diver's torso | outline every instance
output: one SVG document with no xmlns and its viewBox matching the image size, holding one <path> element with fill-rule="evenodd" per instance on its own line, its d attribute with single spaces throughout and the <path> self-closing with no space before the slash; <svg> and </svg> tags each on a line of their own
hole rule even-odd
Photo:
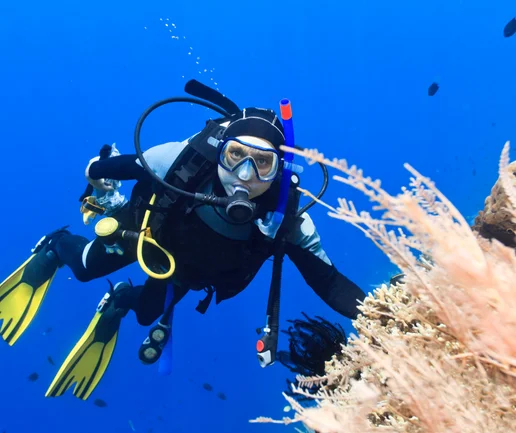
<svg viewBox="0 0 516 433">
<path fill-rule="evenodd" d="M 203 204 L 186 213 L 184 206 L 178 206 L 178 210 L 169 212 L 159 233 L 159 243 L 173 254 L 176 264 L 176 270 L 173 278 L 177 284 L 185 285 L 193 289 L 199 289 L 208 286 L 214 286 L 219 290 L 241 290 L 250 282 L 263 263 L 272 253 L 272 243 L 267 241 L 253 222 L 242 224 L 236 224 L 229 221 L 223 210 Z"/>
</svg>

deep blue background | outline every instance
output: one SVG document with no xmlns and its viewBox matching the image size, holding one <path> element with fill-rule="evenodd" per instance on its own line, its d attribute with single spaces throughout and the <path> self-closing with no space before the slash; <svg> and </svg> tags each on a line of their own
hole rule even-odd
<svg viewBox="0 0 516 433">
<path fill-rule="evenodd" d="M 26 258 L 35 242 L 44 234 L 68 223 L 74 232 L 92 236 L 92 228 L 82 226 L 78 198 L 84 188 L 84 168 L 102 144 L 116 142 L 121 153 L 133 153 L 132 132 L 140 113 L 155 100 L 181 94 L 186 79 L 195 78 L 216 86 L 240 105 L 276 107 L 283 96 L 292 99 L 297 143 L 355 163 L 395 194 L 409 179 L 401 164 L 408 162 L 433 180 L 466 216 L 471 217 L 480 209 L 496 178 L 498 158 L 505 141 L 516 135 L 515 98 L 516 39 L 503 38 L 503 28 L 516 12 L 510 1 L 487 2 L 454 0 L 394 1 L 375 0 L 348 2 L 321 0 L 316 2 L 284 1 L 239 2 L 165 1 L 140 2 L 85 0 L 41 2 L 19 0 L 0 5 L 0 116 L 2 158 L 0 176 L 3 191 L 0 220 L 3 229 L 0 278 L 4 278 Z M 58 399 L 44 399 L 44 394 L 58 368 L 46 362 L 50 354 L 59 366 L 84 330 L 107 287 L 105 279 L 85 284 L 77 283 L 68 269 L 60 270 L 34 323 L 14 347 L 0 344 L 0 432 L 131 432 L 130 419 L 137 432 L 245 432 L 280 431 L 281 426 L 248 424 L 248 420 L 261 415 L 281 417 L 286 403 L 281 395 L 289 371 L 279 365 L 262 370 L 255 359 L 256 327 L 263 325 L 271 267 L 269 262 L 248 289 L 236 298 L 211 309 L 204 317 L 193 311 L 201 294 L 192 294 L 177 308 L 174 331 L 174 372 L 169 378 L 157 375 L 157 367 L 143 367 L 137 358 L 137 350 L 148 330 L 137 325 L 132 312 L 124 321 L 116 353 L 108 372 L 89 401 L 76 400 L 70 392 Z M 367 291 L 396 271 L 357 229 L 327 217 L 325 208 L 315 207 L 311 213 L 330 257 L 341 271 Z M 210 112 L 185 105 L 164 108 L 149 119 L 142 137 L 145 148 L 167 141 L 180 140 L 199 130 Z M 282 321 L 298 317 L 301 311 L 339 321 L 350 331 L 350 322 L 339 317 L 310 290 L 290 262 L 285 263 Z M 369 206 L 358 193 L 332 182 L 325 199 L 334 205 L 338 196 L 352 198 L 361 209 Z M 322 179 L 317 168 L 306 167 L 302 184 L 315 192 Z M 142 283 L 144 275 L 135 264 L 112 277 Z M 432 99 L 426 93 L 433 80 L 442 87 Z M 109 407 L 94 407 L 93 398 L 104 398 Z M 26 378 L 32 371 L 41 375 L 35 383 Z M 214 393 L 202 389 L 204 381 L 214 386 Z M 217 399 L 216 392 L 225 392 L 228 401 Z"/>
</svg>

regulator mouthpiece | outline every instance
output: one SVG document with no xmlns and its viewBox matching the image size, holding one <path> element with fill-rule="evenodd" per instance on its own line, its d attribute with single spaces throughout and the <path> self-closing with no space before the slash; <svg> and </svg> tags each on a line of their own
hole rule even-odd
<svg viewBox="0 0 516 433">
<path fill-rule="evenodd" d="M 226 207 L 226 215 L 234 221 L 238 223 L 245 223 L 250 221 L 253 217 L 255 212 L 256 204 L 249 200 L 249 194 L 247 190 L 243 188 L 236 187 L 236 191 L 234 195 L 228 198 L 228 203 Z"/>
</svg>

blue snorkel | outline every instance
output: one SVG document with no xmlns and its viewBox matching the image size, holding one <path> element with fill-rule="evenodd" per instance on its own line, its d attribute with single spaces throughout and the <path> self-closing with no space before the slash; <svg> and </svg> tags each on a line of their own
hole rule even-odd
<svg viewBox="0 0 516 433">
<path fill-rule="evenodd" d="M 268 302 L 266 324 L 262 330 L 264 334 L 256 343 L 257 357 L 262 368 L 266 367 L 275 363 L 279 334 L 279 319 L 282 267 L 285 251 L 286 235 L 282 235 L 277 241 L 274 253 L 273 268 L 271 283 Z M 284 219 L 289 199 L 289 191 L 291 187 L 291 183 L 298 184 L 300 179 L 293 175 L 293 171 L 298 172 L 297 166 L 293 165 L 293 152 L 286 151 L 284 157 L 284 163 L 280 187 L 280 194 L 277 208 L 264 225 L 261 221 L 258 225 L 263 233 L 274 239 Z M 295 149 L 291 102 L 287 99 L 281 99 L 280 104 L 280 111 L 283 124 L 286 146 Z M 296 212 L 298 202 L 296 201 Z"/>
<path fill-rule="evenodd" d="M 303 171 L 302 167 L 293 163 L 294 154 L 291 152 L 285 152 L 283 160 L 283 165 L 282 176 L 280 186 L 280 194 L 276 210 L 268 215 L 265 221 L 258 219 L 256 223 L 262 233 L 269 237 L 274 239 L 283 221 L 287 204 L 289 190 L 292 174 L 294 172 L 299 174 Z M 280 111 L 283 125 L 285 140 L 285 146 L 295 149 L 294 134 L 291 103 L 289 99 L 282 99 L 280 102 Z"/>
<path fill-rule="evenodd" d="M 280 195 L 277 209 L 274 213 L 272 219 L 273 225 L 279 223 L 280 226 L 284 217 L 287 203 L 289 186 L 291 181 L 292 171 L 292 164 L 294 156 L 293 152 L 285 152 L 284 157 L 284 164 L 280 188 Z M 294 149 L 294 133 L 292 117 L 292 110 L 290 100 L 286 99 L 282 99 L 280 102 L 280 112 L 283 124 L 285 139 L 285 146 Z M 277 233 L 279 226 L 275 230 Z"/>
</svg>

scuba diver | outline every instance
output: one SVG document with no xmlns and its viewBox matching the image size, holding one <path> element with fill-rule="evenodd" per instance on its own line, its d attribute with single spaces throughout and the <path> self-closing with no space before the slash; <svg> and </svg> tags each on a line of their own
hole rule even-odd
<svg viewBox="0 0 516 433">
<path fill-rule="evenodd" d="M 235 296 L 249 285 L 265 261 L 273 256 L 273 270 L 264 336 L 257 342 L 257 355 L 262 367 L 273 364 L 276 358 L 281 270 L 284 255 L 288 255 L 309 285 L 324 302 L 343 316 L 354 319 L 358 313 L 357 304 L 366 296 L 360 288 L 337 270 L 322 248 L 320 238 L 310 217 L 306 211 L 315 201 L 299 209 L 299 166 L 293 163 L 293 153 L 282 151 L 281 146 L 294 146 L 290 102 L 282 99 L 280 108 L 283 124 L 274 110 L 251 107 L 242 109 L 220 93 L 192 79 L 184 90 L 198 98 L 180 97 L 160 101 L 147 109 L 138 121 L 135 132 L 136 154 L 119 154 L 114 147 L 104 147 L 99 156 L 90 161 L 86 170 L 89 186 L 81 198 L 84 223 L 89 223 L 98 215 L 104 216 L 95 226 L 96 238 L 91 241 L 63 227 L 43 237 L 34 248 L 30 257 L 0 285 L 0 317 L 3 321 L 0 334 L 8 344 L 13 345 L 33 320 L 59 267 L 68 266 L 79 281 L 85 282 L 105 276 L 137 261 L 149 277 L 143 286 L 122 282 L 112 286 L 101 302 L 87 330 L 64 362 L 47 392 L 46 396 L 60 396 L 75 383 L 74 396 L 87 400 L 106 370 L 114 350 L 121 320 L 129 310 L 134 311 L 140 324 L 147 326 L 160 319 L 140 348 L 140 359 L 148 365 L 159 359 L 170 336 L 173 308 L 190 290 L 207 292 L 206 299 L 200 302 L 197 310 L 204 314 L 214 295 L 217 304 Z M 182 142 L 165 143 L 141 152 L 140 133 L 145 119 L 156 108 L 172 102 L 188 102 L 208 107 L 223 117 L 208 120 L 200 132 Z M 137 180 L 129 200 L 118 193 L 120 181 Z M 320 197 L 327 186 L 327 171 L 325 181 Z"/>
</svg>

